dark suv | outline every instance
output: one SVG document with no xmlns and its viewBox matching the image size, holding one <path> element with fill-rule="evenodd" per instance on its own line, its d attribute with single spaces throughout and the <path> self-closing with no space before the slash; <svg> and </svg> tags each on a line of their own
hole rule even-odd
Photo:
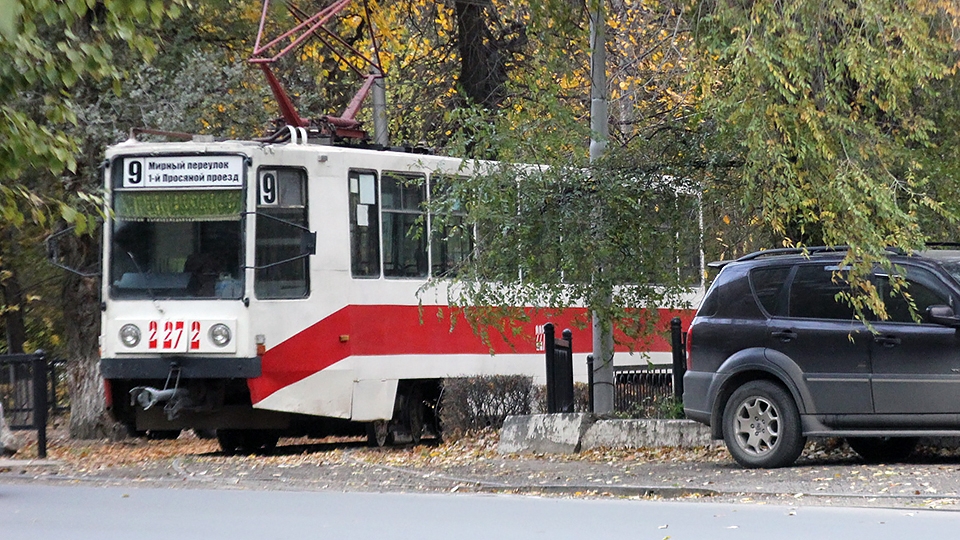
<svg viewBox="0 0 960 540">
<path fill-rule="evenodd" d="M 960 436 L 960 319 L 953 314 L 960 304 L 960 250 L 937 250 L 909 255 L 891 254 L 894 271 L 875 268 L 871 280 L 885 304 L 888 319 L 871 321 L 869 326 L 856 319 L 850 304 L 837 295 L 848 290 L 841 264 L 845 252 L 826 248 L 808 248 L 806 255 L 797 250 L 772 250 L 754 253 L 722 265 L 722 269 L 706 295 L 688 331 L 683 401 L 687 417 L 710 426 L 714 438 L 723 440 L 736 461 L 747 467 L 777 467 L 792 464 L 801 453 L 808 436 L 846 437 L 851 447 L 868 461 L 896 461 L 911 453 L 919 436 Z M 891 294 L 895 283 L 906 283 L 906 294 Z"/>
</svg>

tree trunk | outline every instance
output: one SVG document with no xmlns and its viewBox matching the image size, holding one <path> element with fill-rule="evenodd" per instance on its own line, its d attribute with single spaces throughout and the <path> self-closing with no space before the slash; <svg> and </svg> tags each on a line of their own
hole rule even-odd
<svg viewBox="0 0 960 540">
<path fill-rule="evenodd" d="M 24 320 L 25 302 L 18 272 L 11 266 L 3 263 L 18 260 L 19 256 L 18 241 L 15 230 L 9 228 L 4 232 L 2 246 L 0 246 L 0 294 L 3 306 L 2 318 L 8 354 L 23 354 L 26 341 L 26 325 Z M 11 413 L 13 425 L 22 425 L 32 422 L 30 409 L 33 402 L 33 383 L 28 365 L 14 364 L 11 368 L 11 382 L 16 409 Z"/>
<path fill-rule="evenodd" d="M 0 294 L 2 294 L 4 307 L 3 318 L 8 354 L 20 354 L 24 352 L 24 345 L 26 341 L 26 326 L 24 320 L 24 314 L 25 304 L 22 289 L 17 271 L 3 261 L 18 261 L 18 243 L 13 230 L 8 228 L 5 232 L 3 245 L 0 251 Z"/>
<path fill-rule="evenodd" d="M 99 368 L 99 350 L 100 300 L 99 279 L 95 277 L 83 277 L 73 274 L 67 274 L 62 297 L 66 330 L 65 334 L 66 350 L 70 352 L 67 362 L 67 371 L 70 388 L 70 418 L 69 429 L 71 437 L 81 439 L 109 438 L 118 439 L 125 435 L 125 429 L 110 418 L 106 411 L 105 391 Z M 74 268 L 91 268 L 99 256 L 98 239 L 92 236 L 82 236 L 65 243 L 71 248 L 68 260 Z"/>
<path fill-rule="evenodd" d="M 488 8 L 475 1 L 459 1 L 455 2 L 458 30 L 458 43 L 461 61 L 460 83 L 466 96 L 476 103 L 487 109 L 495 109 L 502 101 L 505 95 L 506 69 L 502 51 L 490 31 L 483 11 Z M 494 9 L 491 3 L 488 9 Z"/>
<path fill-rule="evenodd" d="M 0 456 L 14 455 L 19 450 L 20 446 L 19 442 L 7 425 L 4 418 L 2 403 L 0 403 Z"/>
</svg>

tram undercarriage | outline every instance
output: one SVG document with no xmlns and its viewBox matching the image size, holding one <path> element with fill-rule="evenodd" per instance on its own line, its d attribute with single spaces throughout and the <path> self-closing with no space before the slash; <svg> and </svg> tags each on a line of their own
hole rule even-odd
<svg viewBox="0 0 960 540">
<path fill-rule="evenodd" d="M 108 380 L 109 410 L 116 420 L 126 426 L 130 435 L 161 439 L 176 438 L 182 430 L 192 429 L 202 436 L 215 436 L 225 454 L 266 452 L 274 449 L 280 437 L 366 436 L 368 444 L 376 447 L 388 445 L 419 444 L 424 437 L 439 438 L 441 431 L 438 411 L 442 387 L 441 381 L 433 379 L 403 380 L 398 383 L 393 418 L 359 423 L 345 419 L 253 408 L 245 379 L 197 379 L 185 381 L 174 393 L 164 388 L 165 380 Z"/>
</svg>

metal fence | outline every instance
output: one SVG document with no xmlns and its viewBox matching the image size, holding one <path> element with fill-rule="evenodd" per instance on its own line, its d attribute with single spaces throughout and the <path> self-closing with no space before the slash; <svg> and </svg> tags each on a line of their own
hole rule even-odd
<svg viewBox="0 0 960 540">
<path fill-rule="evenodd" d="M 34 389 L 34 372 L 37 367 L 36 354 L 19 354 L 15 355 L 0 355 L 0 399 L 10 430 L 26 430 L 35 428 L 34 412 L 35 408 Z M 44 378 L 49 413 L 65 413 L 68 407 L 65 361 L 58 359 L 44 359 L 46 372 Z"/>
<path fill-rule="evenodd" d="M 16 430 L 37 429 L 38 457 L 46 458 L 46 424 L 50 412 L 60 412 L 67 409 L 64 361 L 57 359 L 48 359 L 42 350 L 32 354 L 14 354 L 0 355 L 0 401 L 10 428 Z"/>
<path fill-rule="evenodd" d="M 634 417 L 649 418 L 657 418 L 668 414 L 667 409 L 674 399 L 673 368 L 669 365 L 652 365 L 615 366 L 615 383 L 614 410 L 619 413 Z"/>
<path fill-rule="evenodd" d="M 642 418 L 674 418 L 682 416 L 683 376 L 686 370 L 686 338 L 679 318 L 673 318 L 670 323 L 672 364 L 652 364 L 615 367 L 615 395 L 614 410 L 618 414 Z M 591 362 L 592 358 L 588 357 L 588 369 L 592 369 Z"/>
<path fill-rule="evenodd" d="M 573 413 L 575 408 L 575 399 L 573 373 L 573 357 L 572 332 L 568 329 L 563 330 L 561 339 L 556 337 L 555 328 L 551 322 L 544 325 L 546 370 L 547 413 Z"/>
</svg>

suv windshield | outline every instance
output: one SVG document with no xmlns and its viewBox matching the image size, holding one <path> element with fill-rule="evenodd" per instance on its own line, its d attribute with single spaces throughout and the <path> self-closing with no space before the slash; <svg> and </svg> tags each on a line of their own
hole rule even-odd
<svg viewBox="0 0 960 540">
<path fill-rule="evenodd" d="M 960 282 L 960 260 L 952 260 L 948 261 L 941 261 L 940 264 L 954 279 Z"/>
<path fill-rule="evenodd" d="M 954 280 L 960 283 L 960 250 L 950 249 L 931 249 L 919 253 L 920 256 L 936 261 L 945 271 L 947 271 Z"/>
</svg>

